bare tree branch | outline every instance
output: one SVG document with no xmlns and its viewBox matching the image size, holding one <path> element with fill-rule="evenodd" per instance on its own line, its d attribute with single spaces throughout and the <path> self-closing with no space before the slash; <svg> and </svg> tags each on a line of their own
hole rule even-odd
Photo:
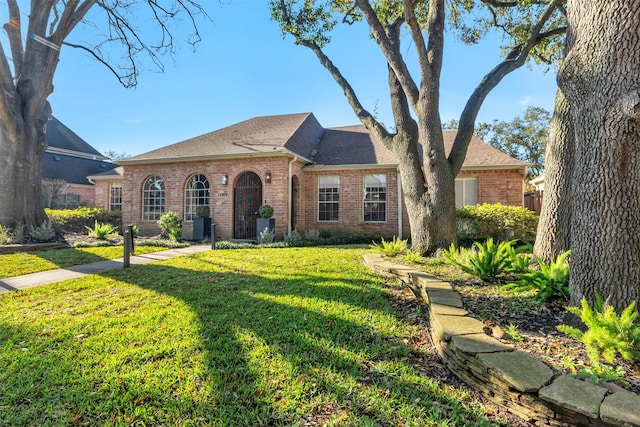
<svg viewBox="0 0 640 427">
<path fill-rule="evenodd" d="M 106 61 L 93 50 L 86 47 L 86 46 L 74 44 L 68 42 L 64 42 L 63 44 L 70 47 L 79 49 L 84 51 L 94 58 L 96 60 L 101 63 L 111 71 L 111 72 L 118 80 L 124 87 L 128 87 L 126 81 L 130 76 L 121 76 L 119 72 L 116 70 Z"/>
<path fill-rule="evenodd" d="M 7 33 L 9 40 L 9 44 L 11 51 L 15 74 L 16 77 L 22 73 L 22 65 L 24 52 L 22 42 L 21 26 L 20 11 L 16 0 L 7 0 L 7 2 L 9 13 L 9 23 L 5 24 L 4 28 Z"/>
</svg>

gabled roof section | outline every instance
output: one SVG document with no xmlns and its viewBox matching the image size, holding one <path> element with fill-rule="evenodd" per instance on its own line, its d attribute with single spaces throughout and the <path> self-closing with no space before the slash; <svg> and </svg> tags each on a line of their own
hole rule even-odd
<svg viewBox="0 0 640 427">
<path fill-rule="evenodd" d="M 114 169 L 118 165 L 100 160 L 95 160 L 87 158 L 57 153 L 45 152 L 43 156 L 41 170 L 41 177 L 45 179 L 51 179 L 62 180 L 70 184 L 78 184 L 89 185 L 90 183 L 87 178 L 89 175 L 93 175 Z"/>
<path fill-rule="evenodd" d="M 315 148 L 324 130 L 311 112 L 295 114 L 256 117 L 191 139 L 122 160 L 118 164 L 137 163 L 196 160 L 218 157 L 229 157 L 251 155 L 285 154 L 289 153 L 308 159 Z"/>
<path fill-rule="evenodd" d="M 48 146 L 48 151 L 51 152 L 66 154 L 90 159 L 107 160 L 107 158 L 54 117 L 51 117 L 46 124 L 46 139 Z"/>
<path fill-rule="evenodd" d="M 325 166 L 338 167 L 342 165 L 395 165 L 399 163 L 395 154 L 384 146 L 362 125 L 345 127 L 327 129 L 318 146 L 317 152 L 313 159 L 315 166 Z M 520 167 L 525 167 L 529 164 L 509 156 L 503 152 L 493 147 L 476 137 L 472 137 L 467 152 L 463 168 Z M 450 153 L 456 133 L 456 130 L 444 130 L 443 134 L 446 152 Z M 422 152 L 421 147 L 419 147 L 420 155 Z"/>
<path fill-rule="evenodd" d="M 289 155 L 298 156 L 315 167 L 325 167 L 338 168 L 344 166 L 389 166 L 398 164 L 398 160 L 394 153 L 377 140 L 363 125 L 357 125 L 324 129 L 312 113 L 299 113 L 282 115 L 256 117 L 197 137 L 118 161 L 119 164 L 155 163 L 240 157 L 244 156 Z M 469 146 L 463 168 L 527 167 L 527 163 L 513 158 L 473 136 Z M 445 130 L 444 134 L 445 148 L 449 153 L 456 134 L 456 130 Z"/>
<path fill-rule="evenodd" d="M 316 155 L 313 158 L 314 165 L 330 166 L 347 165 L 394 165 L 398 163 L 397 157 L 382 144 L 375 139 L 363 125 L 350 126 L 327 129 L 318 146 Z"/>
<path fill-rule="evenodd" d="M 468 147 L 466 156 L 462 168 L 469 168 L 504 167 L 524 167 L 529 166 L 529 163 L 513 158 L 500 150 L 486 143 L 482 140 L 474 136 L 472 137 Z M 457 131 L 455 130 L 444 130 L 443 134 L 446 153 L 450 153 Z"/>
<path fill-rule="evenodd" d="M 114 178 L 123 178 L 124 171 L 122 165 L 114 168 L 91 175 L 87 176 L 87 179 L 91 182 L 98 180 L 114 180 Z"/>
</svg>

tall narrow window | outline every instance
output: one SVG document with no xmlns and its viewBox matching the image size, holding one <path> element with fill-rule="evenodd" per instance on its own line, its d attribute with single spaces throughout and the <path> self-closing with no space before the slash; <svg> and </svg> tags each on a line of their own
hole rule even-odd
<svg viewBox="0 0 640 427">
<path fill-rule="evenodd" d="M 339 176 L 320 176 L 319 180 L 318 221 L 338 221 L 339 215 Z"/>
<path fill-rule="evenodd" d="M 457 178 L 455 181 L 455 203 L 457 207 L 461 206 L 472 205 L 477 205 L 477 178 Z"/>
<path fill-rule="evenodd" d="M 364 180 L 364 222 L 386 222 L 386 175 L 382 174 L 375 174 L 373 175 L 365 175 Z"/>
<path fill-rule="evenodd" d="M 185 186 L 185 220 L 190 221 L 197 217 L 196 212 L 197 208 L 201 206 L 209 206 L 210 187 L 206 176 L 201 174 L 197 174 L 190 177 Z"/>
<path fill-rule="evenodd" d="M 143 210 L 142 208 L 143 213 L 142 220 L 158 220 L 164 214 L 165 206 L 165 187 L 164 180 L 158 176 L 151 176 L 145 179 L 143 186 Z"/>
<path fill-rule="evenodd" d="M 112 183 L 110 190 L 110 200 L 109 211 L 122 211 L 122 184 L 116 183 Z"/>
</svg>

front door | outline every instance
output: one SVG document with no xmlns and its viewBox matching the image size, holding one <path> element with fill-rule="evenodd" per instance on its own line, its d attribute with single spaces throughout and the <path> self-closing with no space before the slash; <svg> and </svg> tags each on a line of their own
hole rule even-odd
<svg viewBox="0 0 640 427">
<path fill-rule="evenodd" d="M 261 204 L 262 198 L 262 184 L 258 175 L 252 172 L 246 172 L 239 176 L 234 185 L 234 239 L 256 239 L 256 221 L 258 217 L 258 209 Z"/>
</svg>

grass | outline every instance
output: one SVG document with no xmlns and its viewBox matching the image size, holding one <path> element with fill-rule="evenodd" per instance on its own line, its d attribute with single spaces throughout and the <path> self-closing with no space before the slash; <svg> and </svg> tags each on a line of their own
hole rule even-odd
<svg viewBox="0 0 640 427">
<path fill-rule="evenodd" d="M 123 246 L 106 246 L 104 247 L 93 247 L 61 249 L 32 252 L 26 252 L 10 254 L 0 254 L 0 279 L 72 266 L 102 261 L 108 259 L 115 259 L 123 256 Z M 135 246 L 135 255 L 137 255 L 165 250 L 168 248 L 153 246 Z"/>
<path fill-rule="evenodd" d="M 389 285 L 363 265 L 362 257 L 366 249 L 338 248 L 216 250 L 110 272 L 0 296 L 0 425 L 56 425 L 286 426 L 309 425 L 350 426 L 490 425 L 485 408 L 464 391 L 429 377 L 428 365 L 416 366 L 410 360 L 423 360 L 425 353 L 407 344 L 422 326 L 407 323 L 394 308 L 399 302 L 393 299 Z"/>
</svg>

